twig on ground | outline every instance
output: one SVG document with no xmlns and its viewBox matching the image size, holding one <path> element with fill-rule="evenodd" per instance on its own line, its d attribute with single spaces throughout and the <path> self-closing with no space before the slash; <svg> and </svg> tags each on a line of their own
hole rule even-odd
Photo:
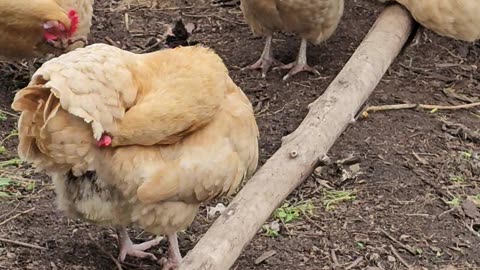
<svg viewBox="0 0 480 270">
<path fill-rule="evenodd" d="M 203 14 L 192 14 L 182 13 L 182 15 L 186 17 L 199 18 L 206 18 L 210 20 L 212 18 L 216 18 L 216 19 L 231 23 L 239 25 L 246 25 L 246 23 L 235 21 L 222 17 L 218 15 L 212 15 L 214 14 L 209 15 Z"/>
<path fill-rule="evenodd" d="M 14 240 L 7 239 L 2 237 L 0 237 L 0 242 L 2 242 L 16 245 L 31 248 L 41 250 L 47 250 L 47 248 L 40 246 L 23 242 L 18 241 Z"/>
<path fill-rule="evenodd" d="M 395 248 L 391 245 L 389 246 L 392 252 L 399 261 L 406 267 L 408 268 L 406 269 L 413 269 L 412 266 L 411 266 L 403 259 Z"/>
<path fill-rule="evenodd" d="M 418 154 L 414 151 L 413 150 L 413 154 L 416 159 L 421 163 L 424 165 L 428 165 L 429 164 L 427 160 L 423 158 Z"/>
<path fill-rule="evenodd" d="M 122 270 L 122 268 L 119 262 L 112 254 L 108 252 L 101 246 L 100 246 L 92 236 L 90 233 L 88 235 L 93 244 L 103 253 L 109 257 L 113 262 L 116 266 L 118 270 Z"/>
<path fill-rule="evenodd" d="M 9 112 L 5 110 L 0 109 L 0 113 L 4 113 L 3 114 L 17 118 L 19 118 L 19 115 Z"/>
<path fill-rule="evenodd" d="M 480 102 L 477 102 L 473 103 L 457 105 L 440 105 L 418 104 L 411 103 L 403 104 L 384 105 L 378 106 L 369 106 L 365 111 L 364 109 L 363 113 L 383 111 L 389 110 L 412 109 L 418 108 L 430 110 L 450 110 L 467 109 L 472 108 L 478 106 L 480 106 Z"/>
<path fill-rule="evenodd" d="M 464 224 L 467 229 L 475 235 L 475 236 L 480 237 L 480 233 L 475 230 L 472 226 L 472 225 L 467 224 L 467 222 L 463 221 Z"/>
<path fill-rule="evenodd" d="M 20 204 L 21 203 L 17 203 L 13 210 L 12 210 L 7 213 L 3 213 L 5 214 L 0 215 L 0 219 L 1 218 L 8 216 L 16 211 Z M 1 175 L 0 173 L 0 178 L 3 177 L 2 173 Z"/>
<path fill-rule="evenodd" d="M 363 261 L 363 257 L 359 257 L 354 261 L 353 261 L 350 265 L 345 268 L 345 270 L 348 270 L 353 268 L 357 266 Z"/>
<path fill-rule="evenodd" d="M 400 66 L 413 72 L 414 73 L 425 76 L 425 77 L 434 79 L 446 82 L 452 82 L 457 81 L 459 80 L 455 77 L 451 77 L 445 76 L 441 74 L 435 73 L 426 68 L 416 67 L 409 65 L 409 66 L 402 64 L 400 64 Z"/>
<path fill-rule="evenodd" d="M 32 208 L 27 210 L 19 213 L 9 218 L 8 218 L 2 222 L 0 223 L 0 227 L 1 226 L 12 220 L 13 220 L 21 215 L 28 213 L 34 210 L 36 208 L 34 207 Z"/>
<path fill-rule="evenodd" d="M 402 243 L 396 239 L 387 232 L 385 230 L 381 230 L 382 233 L 388 238 L 395 243 L 399 245 L 399 246 L 407 251 L 413 255 L 417 255 L 417 252 L 411 247 Z"/>
<path fill-rule="evenodd" d="M 319 224 L 309 217 L 307 213 L 304 212 L 306 211 L 301 211 L 303 212 L 303 216 L 309 223 L 313 225 L 320 231 L 324 232 L 326 230 L 322 228 Z"/>
<path fill-rule="evenodd" d="M 444 162 L 436 178 L 433 182 L 429 180 L 428 180 L 424 177 L 421 176 L 420 175 L 415 169 L 414 172 L 421 177 L 420 178 L 420 180 L 429 186 L 434 189 L 435 193 L 442 198 L 447 198 L 445 199 L 452 200 L 453 196 L 442 190 L 437 184 L 440 179 L 444 174 L 444 171 L 447 164 L 447 162 Z M 441 201 L 445 203 L 449 208 L 450 206 L 444 201 L 446 200 L 441 199 Z"/>
<path fill-rule="evenodd" d="M 340 265 L 336 256 L 335 250 L 333 248 L 330 252 L 333 263 L 333 266 L 332 266 L 334 269 L 340 266 Z"/>
<path fill-rule="evenodd" d="M 162 39 L 155 38 L 155 40 L 153 44 L 147 47 L 140 51 L 140 53 L 146 53 L 150 51 L 152 49 L 156 47 L 161 44 L 164 40 Z"/>
<path fill-rule="evenodd" d="M 455 208 L 451 208 L 443 212 L 436 217 L 439 219 L 444 215 L 449 213 L 457 209 L 458 208 L 453 207 Z"/>
<path fill-rule="evenodd" d="M 109 37 L 108 36 L 104 38 L 106 42 L 107 41 L 110 45 L 117 47 L 119 47 L 119 45 Z"/>
<path fill-rule="evenodd" d="M 475 143 L 476 143 L 480 142 L 480 133 L 476 131 L 471 129 L 464 125 L 459 123 L 453 123 L 443 119 L 441 121 L 444 123 L 442 127 L 442 130 L 453 136 L 457 136 L 463 138 L 461 139 L 469 140 Z"/>
<path fill-rule="evenodd" d="M 197 7 L 195 6 L 187 6 L 183 7 L 166 7 L 159 9 L 150 9 L 153 10 L 157 11 L 166 10 L 173 11 L 180 10 L 191 9 Z"/>
</svg>

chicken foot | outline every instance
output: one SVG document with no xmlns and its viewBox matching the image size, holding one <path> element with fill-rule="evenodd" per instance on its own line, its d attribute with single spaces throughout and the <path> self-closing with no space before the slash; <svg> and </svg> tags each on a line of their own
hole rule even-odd
<svg viewBox="0 0 480 270">
<path fill-rule="evenodd" d="M 262 71 L 262 78 L 265 78 L 268 71 L 270 67 L 274 64 L 280 64 L 280 62 L 274 58 L 272 52 L 271 48 L 272 40 L 272 36 L 270 35 L 271 36 L 267 36 L 265 46 L 261 56 L 259 60 L 253 64 L 246 67 L 241 70 L 248 69 L 261 69 Z"/>
<path fill-rule="evenodd" d="M 182 258 L 179 249 L 177 235 L 178 234 L 175 233 L 167 235 L 167 236 L 169 243 L 168 255 L 168 259 L 164 258 L 162 259 L 163 269 L 161 270 L 176 270 L 179 266 L 182 260 Z"/>
<path fill-rule="evenodd" d="M 117 233 L 119 244 L 119 252 L 118 261 L 123 262 L 127 255 L 136 257 L 141 258 L 148 258 L 157 261 L 159 260 L 151 253 L 143 252 L 150 248 L 159 244 L 162 238 L 156 238 L 156 239 L 139 244 L 133 244 L 128 234 L 128 233 L 124 227 L 117 227 Z"/>
<path fill-rule="evenodd" d="M 320 73 L 316 69 L 312 67 L 307 64 L 307 57 L 306 53 L 307 49 L 307 41 L 306 39 L 302 39 L 299 51 L 297 58 L 297 60 L 291 63 L 274 68 L 277 69 L 290 69 L 290 70 L 283 78 L 284 81 L 296 74 L 300 72 L 305 71 L 316 74 L 316 75 L 320 75 Z"/>
</svg>

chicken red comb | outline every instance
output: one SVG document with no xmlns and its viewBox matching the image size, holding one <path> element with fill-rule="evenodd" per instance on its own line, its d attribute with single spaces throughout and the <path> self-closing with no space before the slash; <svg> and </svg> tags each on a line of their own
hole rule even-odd
<svg viewBox="0 0 480 270">
<path fill-rule="evenodd" d="M 103 134 L 100 139 L 96 142 L 96 146 L 99 147 L 106 147 L 110 146 L 112 142 L 112 138 L 108 135 L 107 134 Z"/>
<path fill-rule="evenodd" d="M 73 9 L 68 12 L 68 17 L 70 18 L 71 22 L 71 26 L 68 32 L 69 37 L 73 36 L 77 30 L 78 29 L 79 19 L 78 13 Z"/>
</svg>

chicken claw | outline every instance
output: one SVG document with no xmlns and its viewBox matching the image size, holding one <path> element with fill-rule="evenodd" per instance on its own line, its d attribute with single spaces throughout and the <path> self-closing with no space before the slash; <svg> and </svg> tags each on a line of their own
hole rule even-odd
<svg viewBox="0 0 480 270">
<path fill-rule="evenodd" d="M 163 266 L 162 270 L 177 270 L 182 260 L 182 258 L 179 249 L 177 235 L 176 233 L 173 234 L 171 234 L 167 235 L 167 236 L 169 243 L 168 255 L 168 259 L 164 258 L 160 261 L 163 265 Z"/>
<path fill-rule="evenodd" d="M 302 38 L 301 44 L 297 58 L 298 59 L 294 62 L 274 68 L 277 69 L 291 69 L 283 78 L 284 81 L 296 74 L 303 71 L 307 71 L 315 74 L 320 75 L 319 71 L 312 67 L 307 64 L 307 58 L 306 54 L 307 46 L 307 40 L 303 39 Z"/>
<path fill-rule="evenodd" d="M 127 232 L 124 227 L 117 228 L 117 232 L 119 244 L 119 250 L 120 248 L 118 259 L 121 263 L 124 261 L 127 255 L 140 258 L 148 258 L 152 260 L 159 261 L 154 254 L 150 253 L 144 251 L 150 248 L 159 244 L 162 238 L 156 238 L 156 239 L 139 244 L 133 244 Z"/>
<path fill-rule="evenodd" d="M 289 64 L 283 65 L 282 65 L 276 68 L 281 69 L 290 69 L 290 70 L 283 78 L 284 81 L 296 74 L 300 72 L 305 71 L 318 75 L 320 75 L 320 72 L 306 63 L 299 63 L 296 61 Z"/>
<path fill-rule="evenodd" d="M 265 78 L 268 71 L 270 67 L 274 64 L 279 64 L 280 62 L 273 57 L 271 52 L 271 48 L 272 36 L 268 36 L 266 40 L 266 43 L 260 59 L 256 62 L 255 63 L 244 68 L 241 70 L 250 69 L 259 69 L 259 67 L 262 71 L 262 78 Z"/>
</svg>

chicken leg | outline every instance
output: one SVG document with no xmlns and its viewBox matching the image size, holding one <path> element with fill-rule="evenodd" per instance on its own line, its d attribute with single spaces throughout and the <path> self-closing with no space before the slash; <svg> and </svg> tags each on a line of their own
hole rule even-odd
<svg viewBox="0 0 480 270">
<path fill-rule="evenodd" d="M 271 47 L 272 40 L 272 36 L 270 34 L 268 37 L 267 35 L 265 46 L 261 56 L 259 60 L 253 64 L 246 67 L 242 69 L 259 69 L 259 67 L 262 71 L 262 78 L 265 78 L 268 71 L 272 64 L 276 64 L 281 63 L 273 57 Z"/>
<path fill-rule="evenodd" d="M 162 262 L 163 264 L 163 270 L 173 270 L 177 269 L 180 264 L 182 260 L 182 258 L 179 249 L 177 235 L 178 234 L 174 233 L 167 235 L 167 236 L 169 243 L 168 255 L 168 259 L 164 258 Z"/>
<path fill-rule="evenodd" d="M 306 53 L 307 49 L 307 40 L 302 38 L 302 39 L 299 51 L 297 58 L 297 60 L 289 64 L 279 66 L 278 69 L 290 69 L 290 70 L 283 78 L 284 81 L 291 77 L 292 76 L 300 72 L 305 71 L 319 75 L 321 74 L 315 69 L 307 64 L 307 57 Z"/>
<path fill-rule="evenodd" d="M 156 239 L 139 244 L 133 244 L 125 228 L 120 225 L 117 229 L 117 233 L 119 244 L 119 250 L 120 248 L 118 259 L 121 263 L 124 261 L 127 255 L 128 255 L 140 258 L 148 258 L 157 261 L 156 256 L 150 253 L 144 252 L 146 250 L 150 248 L 159 244 L 162 238 L 156 238 Z"/>
</svg>

